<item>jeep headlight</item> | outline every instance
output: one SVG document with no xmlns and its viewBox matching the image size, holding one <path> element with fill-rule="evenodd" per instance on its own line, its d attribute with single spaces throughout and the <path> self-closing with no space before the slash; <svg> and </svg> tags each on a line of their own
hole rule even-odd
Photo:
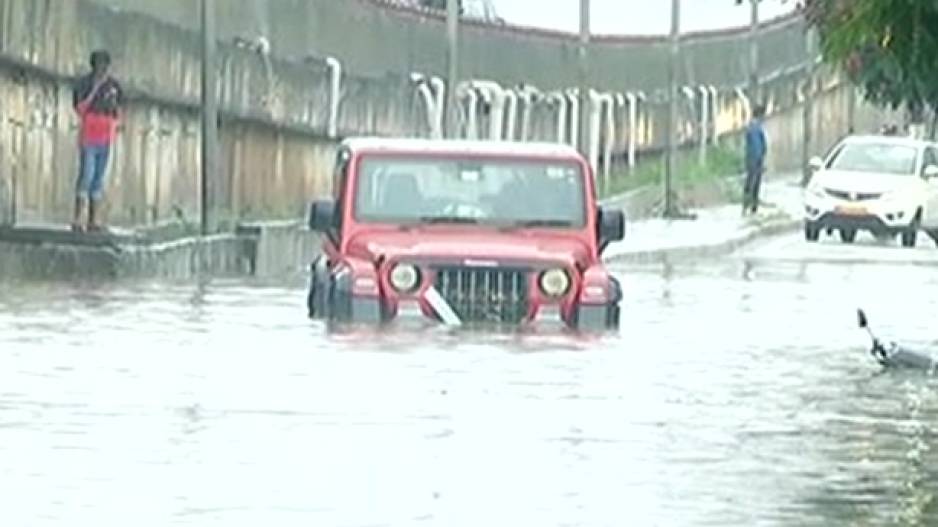
<svg viewBox="0 0 938 527">
<path fill-rule="evenodd" d="M 539 286 L 541 290 L 546 296 L 554 298 L 562 297 L 570 290 L 571 282 L 569 275 L 564 269 L 557 268 L 545 271 L 540 275 L 539 282 Z"/>
<path fill-rule="evenodd" d="M 391 271 L 389 279 L 391 285 L 398 293 L 409 293 L 414 291 L 420 286 L 420 272 L 414 265 L 408 264 L 397 264 Z"/>
</svg>

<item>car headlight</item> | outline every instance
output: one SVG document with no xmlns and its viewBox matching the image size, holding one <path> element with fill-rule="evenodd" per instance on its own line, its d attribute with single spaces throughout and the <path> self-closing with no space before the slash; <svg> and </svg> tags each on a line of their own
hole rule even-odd
<svg viewBox="0 0 938 527">
<path fill-rule="evenodd" d="M 896 202 L 904 202 L 909 201 L 913 199 L 913 194 L 905 190 L 899 190 L 887 192 L 882 195 L 883 200 L 895 203 Z"/>
<path fill-rule="evenodd" d="M 569 276 L 565 270 L 557 268 L 545 271 L 540 275 L 539 284 L 541 291 L 547 296 L 555 298 L 563 296 L 568 292 L 571 285 L 571 281 Z"/>
<path fill-rule="evenodd" d="M 389 277 L 390 284 L 398 293 L 407 293 L 412 292 L 418 288 L 420 284 L 420 272 L 414 265 L 408 264 L 397 264 L 392 270 Z"/>
</svg>

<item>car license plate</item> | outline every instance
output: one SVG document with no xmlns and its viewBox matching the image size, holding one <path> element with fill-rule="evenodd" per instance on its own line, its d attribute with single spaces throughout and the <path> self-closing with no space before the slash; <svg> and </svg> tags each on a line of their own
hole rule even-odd
<svg viewBox="0 0 938 527">
<path fill-rule="evenodd" d="M 846 215 L 867 215 L 867 210 L 865 207 L 857 206 L 840 206 L 835 209 L 838 213 Z"/>
</svg>

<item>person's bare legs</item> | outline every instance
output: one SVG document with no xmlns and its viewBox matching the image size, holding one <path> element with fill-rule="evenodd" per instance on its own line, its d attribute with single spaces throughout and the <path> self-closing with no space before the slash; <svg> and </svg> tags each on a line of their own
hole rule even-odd
<svg viewBox="0 0 938 527">
<path fill-rule="evenodd" d="M 96 216 L 97 210 L 96 201 L 92 199 L 93 200 L 89 200 L 89 206 L 88 229 L 89 231 L 93 231 L 98 230 L 97 220 Z"/>
<path fill-rule="evenodd" d="M 87 200 L 81 196 L 77 196 L 75 202 L 73 220 L 71 226 L 72 230 L 76 232 L 81 232 L 85 230 L 85 226 L 82 222 L 82 219 Z"/>
<path fill-rule="evenodd" d="M 93 165 L 93 169 L 91 172 L 89 214 L 89 221 L 88 228 L 92 231 L 99 231 L 103 230 L 103 226 L 100 220 L 103 211 L 104 187 L 104 181 L 110 150 L 110 146 L 100 146 L 94 148 L 92 153 Z"/>
<path fill-rule="evenodd" d="M 93 231 L 99 231 L 103 229 L 103 226 L 100 220 L 102 205 L 102 200 L 98 199 L 93 199 L 89 201 L 89 215 L 88 230 Z"/>
</svg>

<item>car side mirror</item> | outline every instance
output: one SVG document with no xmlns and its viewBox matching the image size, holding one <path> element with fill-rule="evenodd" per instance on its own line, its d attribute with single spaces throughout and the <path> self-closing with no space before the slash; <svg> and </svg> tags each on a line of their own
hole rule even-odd
<svg viewBox="0 0 938 527">
<path fill-rule="evenodd" d="M 336 217 L 336 203 L 332 200 L 316 200 L 311 205 L 309 215 L 309 228 L 314 231 L 324 233 L 328 232 L 337 226 Z"/>
<path fill-rule="evenodd" d="M 822 169 L 824 165 L 823 159 L 817 156 L 810 158 L 808 165 L 810 169 L 814 172 L 816 172 Z"/>
<path fill-rule="evenodd" d="M 929 179 L 938 178 L 938 165 L 928 165 L 924 170 L 923 174 L 925 179 Z"/>
<path fill-rule="evenodd" d="M 611 243 L 623 240 L 625 236 L 625 216 L 622 210 L 605 208 L 600 208 L 598 221 L 599 231 L 599 251 L 601 255 Z"/>
</svg>

